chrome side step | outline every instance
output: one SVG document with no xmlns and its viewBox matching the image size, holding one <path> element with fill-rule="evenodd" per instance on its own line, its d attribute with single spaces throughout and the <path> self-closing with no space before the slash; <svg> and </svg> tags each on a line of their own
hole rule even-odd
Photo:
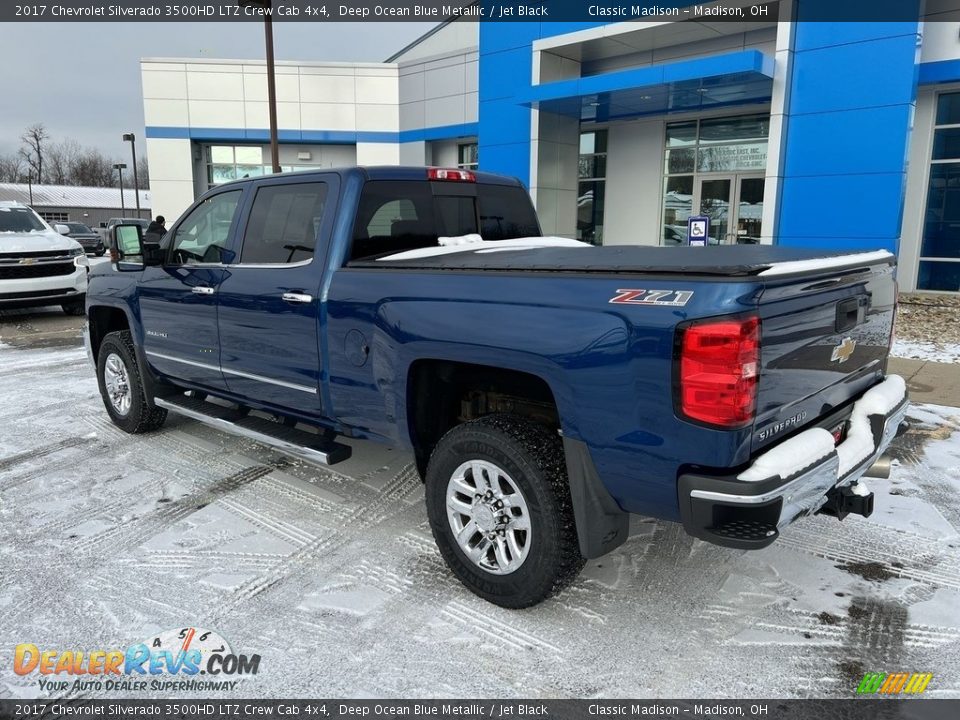
<svg viewBox="0 0 960 720">
<path fill-rule="evenodd" d="M 154 398 L 156 406 L 198 421 L 223 431 L 245 437 L 275 448 L 280 451 L 298 458 L 323 465 L 332 465 L 347 459 L 353 454 L 351 447 L 296 428 L 282 425 L 260 417 L 244 415 L 236 410 L 199 399 L 185 396 Z"/>
</svg>

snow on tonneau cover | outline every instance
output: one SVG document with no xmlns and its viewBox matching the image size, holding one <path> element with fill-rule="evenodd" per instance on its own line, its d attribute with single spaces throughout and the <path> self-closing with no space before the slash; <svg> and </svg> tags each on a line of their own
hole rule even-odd
<svg viewBox="0 0 960 720">
<path fill-rule="evenodd" d="M 884 376 L 896 302 L 893 255 L 885 251 L 857 253 L 827 252 L 772 246 L 733 246 L 698 248 L 671 248 L 631 246 L 593 247 L 553 238 L 526 238 L 504 243 L 455 240 L 444 246 L 394 254 L 375 261 L 354 263 L 417 269 L 605 273 L 676 274 L 708 280 L 717 277 L 755 279 L 764 284 L 758 301 L 761 320 L 761 363 L 756 416 L 752 444 L 754 453 L 838 411 Z M 499 244 L 505 252 L 490 252 Z M 836 419 L 836 428 L 843 425 L 843 417 Z"/>
</svg>

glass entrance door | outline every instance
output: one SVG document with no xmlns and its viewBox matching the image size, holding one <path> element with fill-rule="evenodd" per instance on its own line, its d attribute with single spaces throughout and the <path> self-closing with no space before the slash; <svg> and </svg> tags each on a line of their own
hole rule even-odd
<svg viewBox="0 0 960 720">
<path fill-rule="evenodd" d="M 699 177 L 697 181 L 695 204 L 698 210 L 696 214 L 710 218 L 708 244 L 713 245 L 730 243 L 731 203 L 732 190 L 735 186 L 734 177 L 717 177 Z"/>
<path fill-rule="evenodd" d="M 759 244 L 761 236 L 765 178 L 761 175 L 755 176 L 746 176 L 742 175 L 737 177 L 736 214 L 734 223 L 735 235 L 731 241 L 740 244 Z"/>
<path fill-rule="evenodd" d="M 695 214 L 710 217 L 709 244 L 756 244 L 760 242 L 765 178 L 759 175 L 742 175 L 720 176 L 697 176 L 694 202 Z"/>
</svg>

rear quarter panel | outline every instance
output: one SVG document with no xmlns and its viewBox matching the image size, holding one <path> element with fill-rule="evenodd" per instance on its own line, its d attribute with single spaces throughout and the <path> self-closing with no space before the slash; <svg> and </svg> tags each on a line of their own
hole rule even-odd
<svg viewBox="0 0 960 720">
<path fill-rule="evenodd" d="M 348 269 L 335 272 L 328 296 L 329 384 L 332 405 L 338 421 L 409 447 L 411 430 L 407 425 L 407 378 L 410 365 L 418 359 L 440 359 L 474 363 L 531 373 L 547 381 L 558 404 L 564 435 L 587 442 L 601 479 L 625 510 L 672 519 L 677 519 L 676 476 L 681 465 L 730 466 L 748 460 L 750 431 L 718 432 L 679 420 L 674 414 L 672 391 L 674 332 L 677 323 L 694 318 L 740 312 L 756 306 L 756 283 L 541 273 L 448 272 Z M 683 307 L 619 305 L 609 303 L 622 289 L 693 290 L 693 298 Z M 362 368 L 348 358 L 349 333 L 369 328 L 370 358 Z"/>
</svg>

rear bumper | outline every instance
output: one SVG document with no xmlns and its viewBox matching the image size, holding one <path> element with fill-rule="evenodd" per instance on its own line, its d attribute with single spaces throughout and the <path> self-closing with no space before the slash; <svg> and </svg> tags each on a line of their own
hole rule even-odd
<svg viewBox="0 0 960 720">
<path fill-rule="evenodd" d="M 796 435 L 759 456 L 748 469 L 733 476 L 720 477 L 694 474 L 681 474 L 678 483 L 681 518 L 687 533 L 719 545 L 748 549 L 764 548 L 774 541 L 783 527 L 800 517 L 817 512 L 827 502 L 829 494 L 854 485 L 882 455 L 899 432 L 909 405 L 904 380 L 898 376 L 888 376 L 885 380 L 868 390 L 855 402 L 849 419 L 847 440 L 834 448 L 831 434 L 822 428 L 812 428 Z"/>
</svg>

